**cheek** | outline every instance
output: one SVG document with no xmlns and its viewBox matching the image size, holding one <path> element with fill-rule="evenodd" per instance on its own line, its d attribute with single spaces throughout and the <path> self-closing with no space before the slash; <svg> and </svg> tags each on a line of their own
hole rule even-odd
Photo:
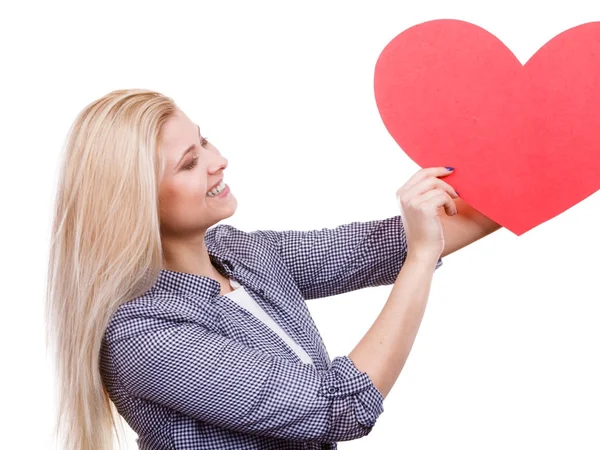
<svg viewBox="0 0 600 450">
<path fill-rule="evenodd" d="M 179 221 L 182 216 L 190 216 L 190 212 L 194 209 L 202 207 L 206 193 L 206 189 L 201 180 L 190 178 L 183 180 L 179 180 L 175 183 L 166 183 L 160 188 L 159 195 L 159 202 L 161 217 Z"/>
<path fill-rule="evenodd" d="M 206 189 L 203 185 L 201 180 L 195 179 L 192 177 L 188 177 L 185 179 L 181 179 L 176 182 L 165 185 L 162 191 L 164 199 L 172 202 L 179 203 L 184 202 L 190 199 L 196 199 L 204 197 L 206 193 Z"/>
<path fill-rule="evenodd" d="M 161 206 L 161 210 L 165 210 L 167 209 L 176 202 L 179 195 L 179 189 L 175 186 L 171 184 L 165 184 L 160 187 L 159 193 L 159 205 Z"/>
<path fill-rule="evenodd" d="M 202 180 L 196 177 L 186 181 L 185 185 L 181 187 L 181 195 L 183 199 L 188 199 L 193 200 L 197 202 L 206 196 L 206 187 Z"/>
</svg>

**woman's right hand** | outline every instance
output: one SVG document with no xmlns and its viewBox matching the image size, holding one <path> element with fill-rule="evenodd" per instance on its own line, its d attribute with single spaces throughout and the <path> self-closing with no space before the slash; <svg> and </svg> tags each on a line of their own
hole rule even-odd
<svg viewBox="0 0 600 450">
<path fill-rule="evenodd" d="M 452 199 L 459 197 L 455 189 L 446 182 L 438 178 L 454 173 L 444 167 L 434 167 L 420 170 L 407 181 L 397 192 L 398 197 L 402 211 L 401 215 L 407 239 L 407 246 L 408 254 L 418 258 L 437 259 L 441 256 L 445 245 L 442 226 L 439 215 L 439 208 L 443 206 L 447 215 L 454 216 L 458 211 Z"/>
</svg>

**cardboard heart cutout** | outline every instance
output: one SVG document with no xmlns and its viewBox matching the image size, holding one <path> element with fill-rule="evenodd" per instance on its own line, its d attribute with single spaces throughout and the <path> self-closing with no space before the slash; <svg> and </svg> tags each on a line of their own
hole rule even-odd
<svg viewBox="0 0 600 450">
<path fill-rule="evenodd" d="M 550 40 L 523 65 L 499 39 L 482 28 L 467 22 L 443 19 L 422 23 L 403 31 L 384 48 L 376 64 L 374 82 L 376 104 L 386 128 L 403 150 L 421 167 L 455 166 L 455 173 L 444 179 L 458 190 L 462 198 L 479 211 L 519 236 L 589 197 L 600 188 L 600 22 L 591 22 L 571 28 Z"/>
</svg>

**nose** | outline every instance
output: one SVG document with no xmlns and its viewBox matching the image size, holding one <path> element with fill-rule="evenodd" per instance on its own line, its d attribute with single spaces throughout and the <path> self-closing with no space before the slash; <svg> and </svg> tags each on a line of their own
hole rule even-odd
<svg viewBox="0 0 600 450">
<path fill-rule="evenodd" d="M 228 167 L 228 160 L 224 157 L 219 154 L 213 157 L 210 162 L 208 168 L 209 173 L 213 174 L 223 170 Z"/>
</svg>

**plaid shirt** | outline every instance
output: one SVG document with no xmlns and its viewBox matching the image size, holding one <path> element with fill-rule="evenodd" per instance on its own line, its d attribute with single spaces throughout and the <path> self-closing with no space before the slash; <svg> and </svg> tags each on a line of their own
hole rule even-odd
<svg viewBox="0 0 600 450">
<path fill-rule="evenodd" d="M 313 359 L 314 365 L 304 364 L 276 333 L 226 296 L 220 295 L 220 283 L 208 277 L 162 269 L 155 284 L 147 293 L 120 306 L 111 319 L 105 333 L 101 350 L 101 371 L 103 382 L 118 411 L 137 434 L 139 449 L 337 449 L 336 441 L 352 440 L 368 435 L 383 410 L 383 398 L 367 374 L 359 371 L 347 356 L 338 356 L 331 360 L 304 300 L 331 296 L 366 287 L 393 284 L 406 256 L 406 240 L 400 215 L 388 219 L 347 224 L 334 228 L 309 231 L 262 231 L 245 232 L 222 223 L 207 230 L 205 241 L 212 262 L 222 274 L 239 282 L 258 303 Z"/>
</svg>

